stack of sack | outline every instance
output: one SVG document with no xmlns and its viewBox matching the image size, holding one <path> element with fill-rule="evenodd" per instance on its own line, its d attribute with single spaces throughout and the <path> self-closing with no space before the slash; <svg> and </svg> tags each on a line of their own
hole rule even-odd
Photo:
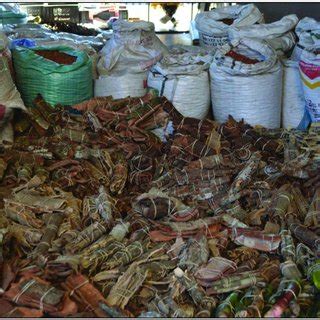
<svg viewBox="0 0 320 320">
<path fill-rule="evenodd" d="M 13 51 L 13 58 L 16 75 L 16 83 L 26 106 L 32 106 L 34 100 L 38 94 L 41 94 L 46 101 L 52 105 L 60 104 L 67 106 L 76 104 L 89 99 L 93 96 L 93 76 L 92 61 L 86 52 L 77 50 L 66 46 L 53 46 L 38 46 L 29 48 L 25 47 L 16 47 Z"/>
<path fill-rule="evenodd" d="M 151 69 L 148 76 L 148 87 L 154 88 L 158 90 L 160 96 L 164 96 L 171 101 L 177 110 L 186 117 L 193 117 L 199 119 L 204 119 L 207 115 L 210 108 L 210 91 L 208 70 L 212 61 L 213 55 L 210 51 L 202 48 L 190 46 L 178 46 L 171 49 L 170 53 L 154 66 Z"/>
<path fill-rule="evenodd" d="M 225 122 L 230 114 L 239 122 L 242 118 L 248 123 L 252 125 L 261 125 L 267 128 L 279 128 L 281 116 L 282 78 L 282 68 L 277 55 L 273 48 L 265 42 L 260 41 L 248 38 L 243 38 L 226 45 L 216 52 L 213 62 L 210 68 L 211 90 L 211 97 L 214 117 L 218 122 Z"/>
<path fill-rule="evenodd" d="M 207 47 L 211 47 L 216 49 L 228 43 L 228 30 L 232 27 L 236 27 L 251 26 L 257 23 L 261 23 L 264 21 L 262 13 L 259 10 L 254 4 L 249 4 L 247 5 L 236 5 L 215 9 L 214 10 L 197 14 L 195 20 L 196 28 L 198 29 L 200 46 Z"/>
<path fill-rule="evenodd" d="M 3 144 L 5 142 L 13 142 L 13 130 L 10 121 L 13 114 L 14 109 L 26 110 L 25 106 L 15 85 L 13 79 L 13 71 L 12 67 L 11 54 L 8 48 L 8 40 L 4 34 L 0 32 L 0 144 Z"/>
<path fill-rule="evenodd" d="M 128 96 L 137 97 L 145 95 L 147 91 L 147 76 L 149 69 L 165 55 L 169 50 L 164 46 L 155 34 L 154 29 L 154 23 L 142 21 L 136 22 L 128 22 L 123 20 L 119 20 L 113 24 L 113 35 L 101 51 L 100 57 L 97 65 L 98 77 L 95 81 L 94 96 L 113 96 L 113 98 L 123 98 Z"/>
</svg>

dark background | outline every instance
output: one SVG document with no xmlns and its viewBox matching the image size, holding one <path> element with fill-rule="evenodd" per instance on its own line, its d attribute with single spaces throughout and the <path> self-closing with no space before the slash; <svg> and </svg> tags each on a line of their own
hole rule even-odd
<svg viewBox="0 0 320 320">
<path fill-rule="evenodd" d="M 254 3 L 260 10 L 260 11 L 264 13 L 266 22 L 272 22 L 280 19 L 284 16 L 290 14 L 296 14 L 299 19 L 306 17 L 311 17 L 320 20 L 320 3 L 312 3 L 308 2 L 300 3 L 283 3 L 264 2 L 260 3 Z"/>
</svg>

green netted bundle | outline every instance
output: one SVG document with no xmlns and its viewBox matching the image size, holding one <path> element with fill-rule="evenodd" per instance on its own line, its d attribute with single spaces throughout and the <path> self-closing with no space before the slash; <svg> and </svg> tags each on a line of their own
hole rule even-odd
<svg viewBox="0 0 320 320">
<path fill-rule="evenodd" d="M 44 99 L 52 105 L 60 104 L 63 105 L 73 105 L 89 99 L 93 96 L 93 85 L 92 62 L 88 55 L 84 52 L 75 50 L 68 47 L 60 46 L 55 47 L 38 47 L 30 48 L 18 47 L 13 52 L 14 67 L 16 72 L 16 80 L 17 86 L 26 105 L 27 106 L 32 106 L 32 103 L 38 94 L 42 95 Z M 61 64 L 43 57 L 35 52 L 40 50 L 51 51 L 57 51 L 75 57 L 74 62 L 70 64 Z"/>
</svg>

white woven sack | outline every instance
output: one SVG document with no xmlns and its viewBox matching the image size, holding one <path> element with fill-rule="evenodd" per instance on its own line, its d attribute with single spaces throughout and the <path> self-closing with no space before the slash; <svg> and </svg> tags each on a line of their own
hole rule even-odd
<svg viewBox="0 0 320 320">
<path fill-rule="evenodd" d="M 130 45 L 124 46 L 118 47 L 114 50 L 110 51 L 108 55 L 101 55 L 98 62 L 97 67 L 99 75 L 119 75 L 125 73 L 137 73 L 144 72 L 148 70 L 163 57 L 158 51 L 146 48 L 142 46 Z"/>
<path fill-rule="evenodd" d="M 110 40 L 109 46 L 114 47 L 120 45 L 128 45 L 126 44 L 141 45 L 161 52 L 164 54 L 168 52 L 166 47 L 155 34 L 155 28 L 152 22 L 141 21 L 135 22 L 130 22 L 123 20 L 119 20 L 113 24 L 113 36 Z"/>
<path fill-rule="evenodd" d="M 278 21 L 268 24 L 259 24 L 248 26 L 237 27 L 235 26 L 231 26 L 228 31 L 228 36 L 231 41 L 234 40 L 244 38 L 250 38 L 262 40 L 266 40 L 276 51 L 278 53 L 282 55 L 293 47 L 295 43 L 295 38 L 293 32 L 291 32 L 299 21 L 297 16 L 295 14 L 291 14 L 282 18 Z"/>
<path fill-rule="evenodd" d="M 252 25 L 258 22 L 263 22 L 263 16 L 257 7 L 253 4 L 249 4 L 247 5 L 236 5 L 215 9 L 214 10 L 197 14 L 195 21 L 196 27 L 199 32 L 199 38 L 200 46 L 211 47 L 218 47 L 223 45 L 228 42 L 228 29 L 231 27 L 220 20 L 227 19 L 234 19 L 232 26 L 239 26 Z"/>
<path fill-rule="evenodd" d="M 207 71 L 204 71 L 199 74 L 193 75 L 182 75 L 169 79 L 160 74 L 155 74 L 150 71 L 148 75 L 148 87 L 154 88 L 158 90 L 160 95 L 165 96 L 184 117 L 191 117 L 199 119 L 203 119 L 207 116 L 210 106 L 210 97 L 209 76 Z"/>
<path fill-rule="evenodd" d="M 157 89 L 160 95 L 162 95 L 172 102 L 176 109 L 183 115 L 187 117 L 192 117 L 202 119 L 206 117 L 210 107 L 210 93 L 208 69 L 212 59 L 212 55 L 206 50 L 202 48 L 190 46 L 178 46 L 171 49 L 171 53 L 166 56 L 151 69 L 148 76 L 148 86 Z"/>
<path fill-rule="evenodd" d="M 279 57 L 285 56 L 285 54 L 291 50 L 295 45 L 296 41 L 296 36 L 295 38 L 294 32 L 291 31 L 277 38 L 271 39 L 267 39 L 266 42 L 275 50 Z"/>
<path fill-rule="evenodd" d="M 115 73 L 121 73 L 125 69 L 129 72 L 133 72 L 135 73 L 143 71 L 149 68 L 163 57 L 168 51 L 166 47 L 162 43 L 155 34 L 154 29 L 154 23 L 142 21 L 140 22 L 129 22 L 122 20 L 118 20 L 113 26 L 114 33 L 111 38 L 106 44 L 101 51 L 100 54 L 103 60 L 103 67 L 108 74 Z"/>
<path fill-rule="evenodd" d="M 268 128 L 276 128 L 280 127 L 282 86 L 282 69 L 275 52 L 270 46 L 262 42 L 250 39 L 241 39 L 238 43 L 233 46 L 226 45 L 217 52 L 210 68 L 211 95 L 214 118 L 218 121 L 225 122 L 230 114 L 238 121 L 243 119 L 248 123 L 252 125 L 261 125 Z M 236 49 L 239 53 L 244 54 L 251 58 L 263 59 L 263 61 L 250 65 L 237 61 L 225 55 L 231 49 Z"/>
<path fill-rule="evenodd" d="M 287 129 L 290 128 L 296 128 L 302 120 L 304 113 L 305 107 L 305 103 L 303 89 L 299 71 L 299 62 L 289 59 L 283 61 L 283 85 L 282 108 L 282 126 Z"/>
<path fill-rule="evenodd" d="M 15 109 L 19 109 L 26 110 L 26 109 L 19 93 L 13 81 L 8 63 L 8 55 L 5 51 L 9 49 L 5 49 L 0 52 L 0 128 L 6 124 L 10 119 L 14 108 Z"/>
<path fill-rule="evenodd" d="M 316 53 L 320 51 L 320 45 L 314 45 L 316 46 L 303 50 L 301 55 L 301 59 L 299 63 L 299 68 L 302 81 L 305 100 L 305 107 L 309 114 L 312 122 L 320 122 L 320 54 Z"/>
<path fill-rule="evenodd" d="M 96 97 L 111 96 L 115 99 L 125 98 L 129 96 L 132 97 L 139 97 L 144 96 L 147 92 L 146 81 L 147 83 L 147 72 L 143 73 L 118 75 L 102 76 L 95 80 L 94 89 L 94 96 Z"/>
<path fill-rule="evenodd" d="M 291 58 L 291 59 L 299 61 L 303 50 L 306 48 L 319 44 L 320 44 L 320 22 L 312 18 L 306 17 L 302 19 L 301 19 L 297 25 L 295 29 L 295 31 L 299 39 L 299 40 L 293 51 Z"/>
</svg>

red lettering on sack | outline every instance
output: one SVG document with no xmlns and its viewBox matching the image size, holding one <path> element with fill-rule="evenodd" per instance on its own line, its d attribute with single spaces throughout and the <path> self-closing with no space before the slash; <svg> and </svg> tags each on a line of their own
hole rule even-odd
<svg viewBox="0 0 320 320">
<path fill-rule="evenodd" d="M 299 65 L 301 70 L 309 79 L 313 80 L 318 77 L 320 76 L 320 66 L 318 66 L 300 61 Z"/>
<path fill-rule="evenodd" d="M 0 119 L 1 121 L 4 117 L 5 116 L 6 108 L 4 105 L 0 104 Z"/>
</svg>

